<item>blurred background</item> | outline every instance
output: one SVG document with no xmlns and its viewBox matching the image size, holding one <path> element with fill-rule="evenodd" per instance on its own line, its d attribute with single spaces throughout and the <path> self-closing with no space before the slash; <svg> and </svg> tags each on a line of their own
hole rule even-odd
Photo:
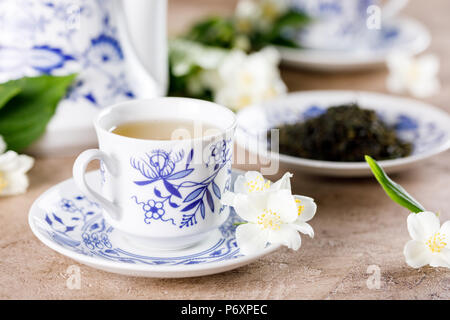
<svg viewBox="0 0 450 320">
<path fill-rule="evenodd" d="M 364 70 L 346 74 L 341 72 L 331 73 L 318 73 L 305 70 L 282 66 L 280 72 L 290 91 L 322 89 L 340 89 L 371 90 L 383 92 L 387 92 L 385 81 L 388 72 L 386 68 L 380 68 L 373 70 Z M 438 52 L 441 59 L 441 70 L 450 70 L 450 62 L 443 58 L 450 54 L 450 44 L 447 32 L 448 20 L 443 12 L 450 12 L 450 2 L 443 0 L 433 0 L 429 1 L 411 0 L 399 14 L 412 17 L 423 23 L 429 30 L 432 36 L 432 40 L 427 52 Z M 169 33 L 172 37 L 185 32 L 188 27 L 201 18 L 210 15 L 230 15 L 235 9 L 238 0 L 228 0 L 224 1 L 216 0 L 169 0 L 168 20 L 169 24 Z M 440 75 L 443 85 L 441 94 L 433 97 L 431 100 L 444 107 L 448 104 L 448 98 L 445 94 L 450 86 L 449 75 L 443 71 Z"/>
</svg>

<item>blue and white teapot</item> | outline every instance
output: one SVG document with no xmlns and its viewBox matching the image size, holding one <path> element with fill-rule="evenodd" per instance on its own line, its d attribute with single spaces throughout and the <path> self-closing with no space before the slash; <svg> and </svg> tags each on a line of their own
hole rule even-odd
<svg viewBox="0 0 450 320">
<path fill-rule="evenodd" d="M 136 98 L 148 98 L 165 94 L 167 83 L 167 73 L 166 0 L 0 0 L 0 83 L 24 76 L 34 76 L 42 74 L 63 75 L 78 72 L 78 76 L 66 98 L 60 102 L 56 115 L 48 125 L 46 134 L 31 148 L 31 152 L 42 153 L 71 153 L 95 144 L 96 140 L 91 121 L 101 108 L 124 100 Z"/>
</svg>

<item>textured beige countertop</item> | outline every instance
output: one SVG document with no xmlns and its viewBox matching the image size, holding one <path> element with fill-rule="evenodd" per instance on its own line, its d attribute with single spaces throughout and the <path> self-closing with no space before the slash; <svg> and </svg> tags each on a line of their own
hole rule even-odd
<svg viewBox="0 0 450 320">
<path fill-rule="evenodd" d="M 70 176 L 74 157 L 38 159 L 30 174 L 31 186 L 25 195 L 0 199 L 0 299 L 35 299 L 207 299 L 362 299 L 450 299 L 450 270 L 425 267 L 417 270 L 409 267 L 404 263 L 403 246 L 409 239 L 406 227 L 407 211 L 390 202 L 374 179 L 332 179 L 304 175 L 289 168 L 282 168 L 294 172 L 293 188 L 295 193 L 307 195 L 315 198 L 319 208 L 316 216 L 311 222 L 317 234 L 313 240 L 303 236 L 302 248 L 296 252 L 284 248 L 251 264 L 229 272 L 205 277 L 181 279 L 162 279 L 136 278 L 107 273 L 79 264 L 47 248 L 32 233 L 27 223 L 28 210 L 35 199 L 48 188 Z M 442 220 L 450 220 L 450 152 L 446 152 L 411 170 L 394 178 L 431 210 L 440 211 Z M 443 87 L 440 94 L 426 101 L 450 111 L 450 38 L 449 1 L 443 0 L 420 1 L 412 0 L 405 13 L 422 20 L 432 32 L 433 40 L 429 51 L 438 54 L 441 59 L 440 77 Z M 291 91 L 318 89 L 349 89 L 385 92 L 386 70 L 345 74 L 320 74 L 283 68 L 283 77 Z M 171 33 L 179 32 L 194 19 L 208 12 L 226 13 L 231 10 L 234 1 L 204 0 L 171 0 L 169 7 L 169 21 Z M 66 287 L 67 267 L 78 264 L 81 270 L 81 290 L 71 290 Z M 381 274 L 381 285 L 379 289 L 368 289 L 366 282 L 370 274 L 366 272 L 371 265 L 379 266 Z"/>
</svg>

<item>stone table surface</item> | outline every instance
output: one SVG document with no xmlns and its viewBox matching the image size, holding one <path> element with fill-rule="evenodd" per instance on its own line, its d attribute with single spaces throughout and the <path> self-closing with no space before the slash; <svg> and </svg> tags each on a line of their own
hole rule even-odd
<svg viewBox="0 0 450 320">
<path fill-rule="evenodd" d="M 430 268 L 412 269 L 404 263 L 403 248 L 409 237 L 406 227 L 407 211 L 392 203 L 373 179 L 343 179 L 309 176 L 288 168 L 294 173 L 293 192 L 315 197 L 319 210 L 312 223 L 316 233 L 314 240 L 304 236 L 302 247 L 296 252 L 283 248 L 249 265 L 221 274 L 197 278 L 171 279 L 136 278 L 108 273 L 82 265 L 53 251 L 44 245 L 32 234 L 27 221 L 28 211 L 34 200 L 44 191 L 55 184 L 70 177 L 74 157 L 58 158 L 39 158 L 30 174 L 31 186 L 25 195 L 0 198 L 0 298 L 5 299 L 252 299 L 450 299 L 450 272 L 442 268 Z M 394 178 L 431 210 L 441 212 L 442 221 L 450 219 L 450 152 L 446 152 L 407 172 L 398 175 Z M 450 47 L 449 37 L 450 21 L 447 14 L 450 10 L 450 2 L 446 0 L 417 1 L 412 0 L 404 12 L 421 20 L 431 30 L 433 41 L 428 51 L 437 54 L 441 59 L 440 77 L 443 91 L 426 101 L 450 111 Z M 283 68 L 282 75 L 291 91 L 318 89 L 349 89 L 385 92 L 386 69 L 346 74 L 323 74 Z M 169 5 L 169 22 L 171 35 L 180 32 L 195 19 L 207 13 L 226 14 L 232 10 L 234 1 L 205 0 L 170 0 Z M 66 287 L 67 269 L 74 264 L 79 265 L 81 270 L 81 290 L 71 290 Z M 368 289 L 367 282 L 371 265 L 379 267 L 381 278 L 380 289 Z"/>
</svg>

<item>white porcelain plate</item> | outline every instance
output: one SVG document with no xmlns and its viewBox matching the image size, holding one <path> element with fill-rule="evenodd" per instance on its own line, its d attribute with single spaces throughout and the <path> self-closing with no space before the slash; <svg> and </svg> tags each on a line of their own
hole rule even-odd
<svg viewBox="0 0 450 320">
<path fill-rule="evenodd" d="M 327 107 L 354 102 L 358 103 L 361 107 L 375 110 L 384 121 L 395 128 L 400 138 L 413 143 L 413 151 L 410 156 L 398 159 L 379 161 L 386 171 L 390 173 L 406 169 L 430 157 L 446 150 L 450 147 L 450 115 L 440 109 L 416 100 L 375 93 L 352 91 L 306 91 L 304 92 L 293 93 L 258 106 L 247 107 L 238 113 L 238 125 L 236 133 L 236 142 L 239 146 L 248 150 L 253 154 L 258 154 L 262 160 L 280 161 L 280 163 L 306 172 L 320 175 L 354 177 L 372 175 L 368 166 L 365 162 L 341 162 L 323 161 L 300 158 L 267 151 L 267 130 L 283 124 L 299 122 L 323 113 Z"/>
<path fill-rule="evenodd" d="M 358 48 L 352 48 L 348 50 L 331 50 L 311 48 L 298 48 L 277 47 L 285 64 L 309 69 L 329 72 L 365 69 L 377 67 L 384 64 L 389 53 L 397 50 L 414 55 L 422 52 L 430 45 L 431 37 L 426 27 L 416 20 L 409 18 L 398 18 L 388 25 L 384 25 L 381 30 L 374 30 L 377 34 Z"/>
<path fill-rule="evenodd" d="M 34 234 L 48 247 L 83 264 L 110 272 L 134 276 L 170 278 L 191 277 L 213 274 L 230 270 L 247 264 L 277 249 L 279 245 L 269 245 L 262 251 L 253 255 L 242 255 L 236 242 L 234 223 L 240 221 L 235 212 L 231 210 L 229 219 L 203 242 L 190 248 L 179 250 L 154 250 L 146 248 L 128 239 L 123 233 L 107 224 L 103 218 L 100 206 L 80 192 L 71 178 L 48 190 L 35 201 L 29 212 L 29 224 Z M 86 174 L 87 182 L 95 188 L 100 186 L 100 174 L 98 170 Z M 233 181 L 237 174 L 233 171 Z"/>
</svg>

